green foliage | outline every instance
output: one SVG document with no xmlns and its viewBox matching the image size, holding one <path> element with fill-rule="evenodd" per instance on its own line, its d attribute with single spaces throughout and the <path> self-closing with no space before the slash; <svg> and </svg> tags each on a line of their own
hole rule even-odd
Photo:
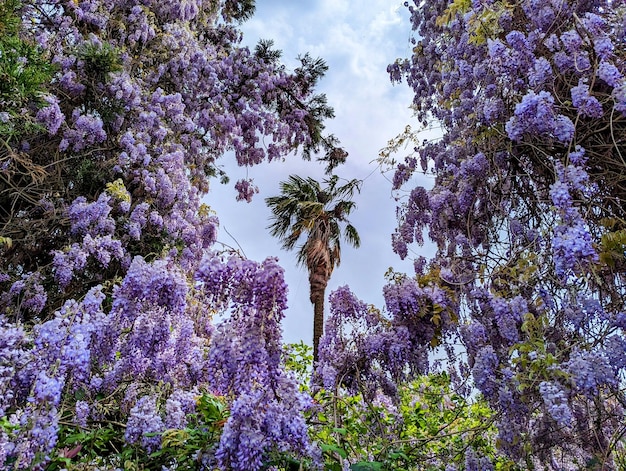
<svg viewBox="0 0 626 471">
<path fill-rule="evenodd" d="M 226 0 L 223 7 L 222 14 L 226 21 L 235 20 L 240 22 L 244 22 L 252 17 L 256 9 L 256 4 L 255 0 Z"/>
<path fill-rule="evenodd" d="M 515 464 L 497 455 L 495 414 L 484 399 L 479 396 L 468 399 L 453 389 L 449 375 L 444 372 L 424 376 L 413 382 L 399 386 L 398 397 L 396 403 L 383 396 L 369 400 L 361 395 L 348 395 L 340 390 L 333 392 L 321 390 L 314 394 L 315 407 L 310 410 L 308 417 L 311 437 L 319 446 L 324 458 L 324 470 L 329 471 L 343 471 L 346 460 L 351 464 L 350 471 L 410 471 L 414 470 L 439 471 L 445 470 L 448 465 L 454 465 L 459 471 L 464 469 L 466 450 L 471 447 L 477 455 L 489 457 L 497 470 L 516 470 Z M 312 363 L 309 347 L 302 343 L 284 346 L 286 368 L 294 372 L 302 383 L 308 382 Z"/>
<path fill-rule="evenodd" d="M 419 133 L 414 131 L 410 125 L 406 125 L 404 131 L 392 139 L 388 141 L 386 146 L 379 151 L 379 155 L 377 162 L 383 171 L 393 170 L 398 163 L 394 155 L 402 150 L 411 149 L 419 144 Z"/>
<path fill-rule="evenodd" d="M 0 42 L 10 36 L 17 36 L 21 22 L 18 13 L 19 8 L 22 6 L 21 0 L 4 0 L 0 5 Z"/>
<path fill-rule="evenodd" d="M 283 354 L 285 369 L 293 374 L 300 385 L 301 390 L 308 390 L 308 385 L 311 379 L 313 360 L 312 347 L 301 341 L 298 343 L 286 344 L 283 348 Z"/>
<path fill-rule="evenodd" d="M 77 52 L 77 56 L 85 62 L 84 69 L 90 76 L 94 84 L 105 82 L 110 72 L 122 71 L 122 64 L 119 52 L 114 47 L 107 43 L 98 44 L 94 43 L 85 43 Z"/>
<path fill-rule="evenodd" d="M 30 129 L 34 125 L 30 120 L 24 121 L 22 117 L 24 108 L 30 105 L 38 106 L 42 103 L 41 97 L 45 90 L 45 86 L 51 79 L 55 69 L 46 59 L 36 45 L 26 41 L 20 37 L 19 32 L 21 21 L 19 14 L 19 10 L 22 5 L 21 0 L 4 0 L 0 5 L 0 111 L 9 115 L 0 119 L 0 138 L 8 142 L 15 135 Z M 6 118 L 19 118 L 18 120 Z"/>
<path fill-rule="evenodd" d="M 218 444 L 222 429 L 227 419 L 228 415 L 225 399 L 204 392 L 198 399 L 196 414 L 188 417 L 189 423 L 188 427 L 184 429 L 169 429 L 161 434 L 161 449 L 148 456 L 151 468 L 160 470 L 162 465 L 168 465 L 176 463 L 176 469 L 183 470 L 196 470 L 204 455 L 213 455 Z"/>
<path fill-rule="evenodd" d="M 18 15 L 22 3 L 18 0 L 6 0 L 0 6 L 0 59 L 0 104 L 4 111 L 8 109 L 15 112 L 30 101 L 38 98 L 45 84 L 50 80 L 54 69 L 42 56 L 36 45 L 27 42 L 20 38 L 18 34 L 20 19 Z"/>
<path fill-rule="evenodd" d="M 106 184 L 106 191 L 108 194 L 121 201 L 131 203 L 131 198 L 130 194 L 126 188 L 124 184 L 123 180 L 118 178 L 114 181 Z"/>
<path fill-rule="evenodd" d="M 617 219 L 607 219 L 603 221 L 603 225 L 607 228 L 607 232 L 602 235 L 599 246 L 599 259 L 600 263 L 614 269 L 626 260 L 626 229 L 620 228 L 621 224 Z"/>
<path fill-rule="evenodd" d="M 57 452 L 46 471 L 66 470 L 71 471 L 91 469 L 95 466 L 106 466 L 121 467 L 126 470 L 148 470 L 161 471 L 164 466 L 173 466 L 178 470 L 190 471 L 200 469 L 203 459 L 208 456 L 213 456 L 218 445 L 222 429 L 229 415 L 226 398 L 216 396 L 204 391 L 197 399 L 195 413 L 187 416 L 187 427 L 183 429 L 169 429 L 160 434 L 161 438 L 161 448 L 156 452 L 148 453 L 138 446 L 130 446 L 123 441 L 125 431 L 123 425 L 113 420 L 105 421 L 98 424 L 89 424 L 89 428 L 83 428 L 65 421 L 58 441 Z"/>
<path fill-rule="evenodd" d="M 449 24 L 457 15 L 462 15 L 466 13 L 471 7 L 471 0 L 454 0 L 440 17 L 438 17 L 436 22 L 437 26 L 441 26 Z"/>
<path fill-rule="evenodd" d="M 57 452 L 48 466 L 46 471 L 55 471 L 65 469 L 69 471 L 84 469 L 87 465 L 104 464 L 117 464 L 122 463 L 123 452 L 116 453 L 117 450 L 124 450 L 123 436 L 124 432 L 120 425 L 115 423 L 102 424 L 85 429 L 70 424 L 62 426 L 57 447 Z"/>
<path fill-rule="evenodd" d="M 465 450 L 470 446 L 481 456 L 495 457 L 495 438 L 496 430 L 493 425 L 494 415 L 485 401 L 480 398 L 469 400 L 456 393 L 451 387 L 450 379 L 446 373 L 440 374 L 427 376 L 407 386 L 403 392 L 400 407 L 406 425 L 397 451 L 407 456 L 419 457 L 430 464 L 425 469 L 433 470 L 444 469 L 447 464 L 455 463 L 459 468 L 463 466 Z"/>
<path fill-rule="evenodd" d="M 325 457 L 325 469 L 329 471 L 341 470 L 345 460 L 351 462 L 351 471 L 390 470 L 402 471 L 417 470 L 438 471 L 453 465 L 459 470 L 464 469 L 466 450 L 471 447 L 477 455 L 489 457 L 494 463 L 495 469 L 504 470 L 516 469 L 512 463 L 496 456 L 496 429 L 494 425 L 495 415 L 484 400 L 479 397 L 468 400 L 453 390 L 449 376 L 445 373 L 424 376 L 418 380 L 400 387 L 398 403 L 392 403 L 381 397 L 370 400 L 359 395 L 351 396 L 320 391 L 315 397 L 320 406 L 318 411 L 310 417 L 312 436 L 319 443 Z"/>
<path fill-rule="evenodd" d="M 353 465 L 349 468 L 353 471 L 378 471 L 383 470 L 382 463 L 378 462 L 360 462 Z"/>
<path fill-rule="evenodd" d="M 500 19 L 504 13 L 511 14 L 514 10 L 515 4 L 509 4 L 506 0 L 495 2 L 482 10 L 480 14 L 472 16 L 469 20 L 468 29 L 471 34 L 470 43 L 476 45 L 485 44 L 488 39 L 497 37 L 503 30 L 499 23 Z M 443 14 L 437 18 L 436 24 L 440 27 L 449 25 L 455 18 L 465 15 L 471 8 L 472 4 L 471 0 L 453 0 Z"/>
<path fill-rule="evenodd" d="M 514 5 L 510 4 L 506 1 L 500 1 L 494 3 L 490 8 L 486 8 L 479 14 L 471 18 L 469 25 L 469 29 L 471 33 L 470 43 L 477 45 L 484 44 L 490 39 L 498 37 L 504 30 L 500 25 L 500 19 L 504 14 L 511 15 L 514 10 Z"/>
</svg>

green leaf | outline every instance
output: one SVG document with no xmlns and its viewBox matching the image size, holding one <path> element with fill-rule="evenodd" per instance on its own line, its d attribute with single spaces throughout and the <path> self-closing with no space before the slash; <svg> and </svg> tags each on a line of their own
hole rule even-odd
<svg viewBox="0 0 626 471">
<path fill-rule="evenodd" d="M 344 459 L 347 458 L 347 454 L 345 450 L 335 445 L 325 444 L 321 444 L 321 448 L 323 452 L 327 453 L 331 453 L 333 452 L 337 453 L 340 457 Z"/>
<path fill-rule="evenodd" d="M 362 461 L 351 465 L 350 469 L 353 471 L 378 471 L 382 470 L 382 463 L 373 461 L 369 462 Z"/>
<path fill-rule="evenodd" d="M 409 460 L 409 457 L 403 452 L 393 452 L 389 453 L 389 455 L 390 458 L 395 460 L 401 458 L 405 460 Z"/>
<path fill-rule="evenodd" d="M 86 440 L 89 435 L 88 433 L 84 432 L 80 432 L 78 433 L 70 434 L 66 437 L 64 441 L 68 444 L 72 444 L 78 442 L 82 442 Z"/>
</svg>

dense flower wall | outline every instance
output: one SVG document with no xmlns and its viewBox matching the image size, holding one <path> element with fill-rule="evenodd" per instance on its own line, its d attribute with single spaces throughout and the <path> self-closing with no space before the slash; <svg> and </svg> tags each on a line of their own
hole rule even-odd
<svg viewBox="0 0 626 471">
<path fill-rule="evenodd" d="M 445 289 L 457 302 L 453 321 L 458 324 L 457 336 L 467 353 L 459 368 L 462 377 L 471 373 L 474 385 L 498 413 L 500 449 L 524 466 L 546 466 L 550 469 L 578 469 L 594 462 L 610 465 L 625 427 L 623 386 L 626 344 L 624 333 L 625 269 L 624 156 L 626 152 L 626 11 L 623 2 L 594 0 L 505 1 L 494 0 L 407 2 L 415 35 L 412 56 L 388 66 L 391 79 L 412 87 L 416 116 L 424 125 L 439 124 L 443 130 L 441 139 L 422 142 L 418 132 L 406 136 L 415 141 L 415 150 L 398 165 L 393 186 L 410 190 L 398 213 L 399 226 L 393 235 L 393 248 L 404 259 L 412 243 L 422 244 L 426 237 L 437 245 L 437 255 L 430 261 L 416 260 L 416 278 Z M 412 176 L 420 170 L 434 176 L 434 185 L 428 189 L 412 185 Z M 397 294 L 386 300 L 391 313 L 408 292 L 393 284 Z M 414 301 L 424 297 L 418 293 L 409 295 Z"/>
<path fill-rule="evenodd" d="M 314 85 L 326 69 L 324 63 L 304 55 L 301 67 L 287 72 L 267 41 L 253 50 L 242 46 L 238 24 L 253 13 L 253 1 L 11 0 L 2 7 L 3 30 L 13 34 L 1 43 L 3 64 L 19 64 L 9 70 L 21 88 L 2 95 L 0 174 L 2 180 L 0 262 L 0 469 L 44 469 L 51 459 L 63 424 L 96 430 L 108 423 L 123 424 L 125 444 L 153 452 L 160 448 L 160 432 L 185 427 L 203 393 L 219 394 L 232 407 L 218 446 L 197 457 L 199 468 L 258 470 L 271 452 L 290 452 L 299 457 L 314 456 L 301 412 L 307 403 L 283 369 L 280 354 L 281 330 L 286 292 L 282 270 L 272 258 L 261 264 L 213 252 L 219 221 L 201 201 L 213 177 L 225 177 L 217 161 L 230 151 L 240 166 L 281 158 L 300 149 L 307 158 L 319 150 L 330 169 L 346 158 L 334 139 L 321 134 L 323 118 L 333 116 L 322 95 L 316 95 Z M 240 198 L 249 200 L 256 190 L 248 181 L 237 182 Z M 219 314 L 225 321 L 216 326 L 212 318 Z M 36 76 L 30 66 L 38 65 L 42 73 Z"/>
</svg>

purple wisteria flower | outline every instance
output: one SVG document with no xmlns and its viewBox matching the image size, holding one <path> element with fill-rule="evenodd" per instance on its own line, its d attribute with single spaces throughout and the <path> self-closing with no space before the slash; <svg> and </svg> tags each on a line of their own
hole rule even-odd
<svg viewBox="0 0 626 471">
<path fill-rule="evenodd" d="M 521 319 L 510 307 L 508 302 L 504 299 L 495 297 L 491 299 L 491 305 L 499 332 L 502 337 L 512 345 L 519 340 L 518 323 Z"/>
<path fill-rule="evenodd" d="M 598 57 L 602 59 L 609 59 L 613 54 L 615 47 L 611 39 L 607 36 L 601 36 L 594 39 L 594 50 Z"/>
<path fill-rule="evenodd" d="M 59 145 L 59 150 L 64 151 L 70 148 L 75 152 L 81 151 L 86 147 L 94 144 L 103 142 L 107 136 L 101 117 L 91 114 L 81 114 L 81 110 L 75 109 L 72 115 L 73 124 L 70 129 L 66 130 Z"/>
<path fill-rule="evenodd" d="M 190 391 L 176 390 L 167 400 L 165 406 L 165 427 L 172 429 L 184 429 L 187 425 L 187 417 L 195 412 L 196 406 L 196 401 L 197 393 Z"/>
<path fill-rule="evenodd" d="M 499 360 L 492 346 L 489 345 L 479 350 L 476 356 L 472 373 L 474 377 L 474 381 L 476 386 L 487 399 L 492 399 L 497 392 L 497 381 L 496 376 L 497 368 L 499 364 Z"/>
<path fill-rule="evenodd" d="M 623 75 L 615 65 L 609 62 L 605 61 L 601 61 L 598 70 L 598 77 L 610 86 L 615 88 L 621 83 L 623 79 Z"/>
<path fill-rule="evenodd" d="M 62 389 L 64 385 L 64 382 L 58 378 L 50 376 L 44 372 L 40 372 L 35 380 L 33 393 L 35 399 L 39 402 L 46 402 L 58 407 L 60 401 Z"/>
<path fill-rule="evenodd" d="M 571 224 L 559 226 L 555 229 L 552 244 L 556 271 L 559 276 L 565 276 L 571 271 L 578 271 L 581 266 L 598 259 L 598 255 L 593 245 L 589 231 L 582 221 L 578 221 Z"/>
<path fill-rule="evenodd" d="M 231 316 L 219 325 L 212 338 L 206 368 L 207 380 L 218 393 L 235 397 L 229 418 L 225 426 L 216 455 L 221 467 L 240 471 L 261 469 L 264 457 L 272 450 L 291 451 L 302 458 L 316 455 L 309 441 L 302 412 L 306 404 L 304 395 L 299 393 L 295 381 L 287 375 L 281 367 L 280 322 L 286 308 L 286 287 L 282 269 L 275 259 L 268 258 L 262 264 L 234 256 L 225 261 L 214 254 L 204 259 L 195 276 L 210 301 L 223 310 L 231 307 Z"/>
<path fill-rule="evenodd" d="M 8 293 L 5 293 L 2 297 L 3 302 L 9 304 L 13 304 L 18 312 L 22 310 L 31 312 L 35 314 L 40 314 L 44 309 L 46 305 L 48 296 L 44 287 L 41 283 L 42 279 L 41 273 L 29 273 L 22 276 L 20 280 L 14 282 L 9 289 Z"/>
<path fill-rule="evenodd" d="M 556 383 L 543 381 L 539 385 L 539 390 L 549 414 L 559 425 L 568 426 L 572 424 L 573 418 L 566 393 L 561 386 Z"/>
<path fill-rule="evenodd" d="M 251 202 L 254 195 L 259 192 L 258 187 L 254 185 L 250 179 L 243 179 L 238 181 L 235 185 L 235 189 L 238 193 L 237 198 L 236 196 L 237 201 L 242 201 Z"/>
<path fill-rule="evenodd" d="M 548 60 L 544 57 L 541 57 L 535 60 L 533 67 L 529 74 L 529 84 L 533 87 L 539 87 L 551 81 L 554 78 L 552 66 Z"/>
<path fill-rule="evenodd" d="M 90 406 L 88 402 L 84 401 L 77 401 L 75 407 L 75 420 L 78 425 L 82 427 L 87 427 L 87 421 L 89 417 L 90 410 Z"/>
<path fill-rule="evenodd" d="M 76 234 L 103 235 L 111 235 L 115 231 L 116 223 L 112 214 L 114 202 L 110 195 L 104 193 L 99 196 L 98 201 L 88 202 L 85 197 L 80 197 L 73 201 L 68 210 L 68 214 L 72 225 L 72 233 Z"/>
<path fill-rule="evenodd" d="M 572 354 L 565 366 L 567 373 L 571 375 L 573 387 L 576 391 L 581 393 L 589 397 L 594 397 L 598 392 L 599 388 L 605 386 L 616 387 L 619 381 L 615 374 L 615 371 L 608 362 L 607 358 L 595 352 L 583 351 L 576 349 Z"/>
<path fill-rule="evenodd" d="M 586 162 L 587 158 L 585 155 L 585 149 L 578 145 L 577 144 L 575 151 L 569 154 L 569 159 L 573 165 L 580 169 Z"/>
<path fill-rule="evenodd" d="M 554 228 L 554 235 L 552 241 L 552 248 L 557 275 L 564 279 L 570 273 L 578 272 L 584 267 L 597 260 L 599 255 L 593 245 L 589 230 L 572 198 L 572 191 L 585 191 L 588 185 L 588 175 L 582 168 L 575 165 L 570 165 L 564 169 L 560 166 L 556 166 L 559 179 L 550 187 L 550 195 L 553 203 L 561 215 L 562 222 Z M 584 151 L 579 148 L 572 156 L 574 161 L 580 161 Z"/>
<path fill-rule="evenodd" d="M 149 452 L 155 451 L 159 448 L 161 440 L 158 433 L 165 431 L 165 426 L 160 415 L 157 410 L 156 403 L 156 398 L 151 396 L 143 396 L 137 402 L 130 412 L 129 418 L 126 427 L 124 438 L 129 444 L 139 444 Z M 157 434 L 153 436 L 149 436 L 149 434 Z"/>
<path fill-rule="evenodd" d="M 493 471 L 494 467 L 490 459 L 484 456 L 480 457 L 476 454 L 475 450 L 469 446 L 465 453 L 465 471 Z"/>
<path fill-rule="evenodd" d="M 47 96 L 43 99 L 49 104 L 39 110 L 36 116 L 37 121 L 45 127 L 50 135 L 55 135 L 65 121 L 65 117 L 62 112 L 59 106 L 59 101 L 57 97 L 53 96 Z"/>
<path fill-rule="evenodd" d="M 548 91 L 541 91 L 538 95 L 531 91 L 522 98 L 520 103 L 516 105 L 514 115 L 506 124 L 506 130 L 509 138 L 515 141 L 520 141 L 526 135 L 544 135 L 553 136 L 559 141 L 564 143 L 568 142 L 572 139 L 574 131 L 574 125 L 570 119 L 557 113 L 554 106 L 554 98 Z"/>
<path fill-rule="evenodd" d="M 571 89 L 572 103 L 575 108 L 577 108 L 580 114 L 591 118 L 601 118 L 604 114 L 601 103 L 594 97 L 590 95 L 589 87 L 581 80 L 577 86 Z"/>
</svg>

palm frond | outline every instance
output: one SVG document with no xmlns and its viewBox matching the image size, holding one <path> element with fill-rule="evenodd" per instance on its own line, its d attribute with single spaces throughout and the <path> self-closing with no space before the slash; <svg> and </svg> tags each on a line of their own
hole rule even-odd
<svg viewBox="0 0 626 471">
<path fill-rule="evenodd" d="M 337 188 L 333 187 L 333 199 L 336 200 L 342 198 L 351 198 L 355 193 L 360 193 L 361 186 L 363 182 L 362 180 L 354 179 L 343 185 Z"/>
<path fill-rule="evenodd" d="M 351 224 L 347 224 L 344 230 L 344 237 L 350 244 L 356 248 L 359 248 L 361 243 L 360 237 L 355 227 Z"/>
</svg>

